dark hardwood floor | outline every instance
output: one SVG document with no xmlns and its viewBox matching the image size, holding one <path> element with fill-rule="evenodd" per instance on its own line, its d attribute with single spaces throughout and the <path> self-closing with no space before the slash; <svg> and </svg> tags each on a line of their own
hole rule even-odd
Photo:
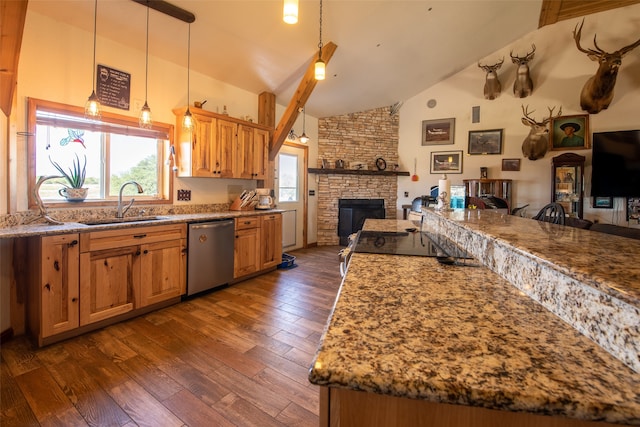
<svg viewBox="0 0 640 427">
<path fill-rule="evenodd" d="M 307 381 L 308 370 L 340 284 L 337 253 L 340 247 L 332 246 L 295 251 L 297 268 L 275 271 L 140 317 L 37 350 L 26 337 L 17 337 L 1 346 L 1 426 L 9 426 L 184 426 L 318 426 L 318 389 Z"/>
</svg>

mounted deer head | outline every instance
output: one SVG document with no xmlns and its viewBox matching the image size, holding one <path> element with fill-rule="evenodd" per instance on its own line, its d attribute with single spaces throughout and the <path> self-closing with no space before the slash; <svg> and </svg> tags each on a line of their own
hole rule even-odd
<svg viewBox="0 0 640 427">
<path fill-rule="evenodd" d="M 559 108 L 558 114 L 554 116 L 553 113 L 554 108 L 549 108 L 549 117 L 540 122 L 538 122 L 530 116 L 534 111 L 528 112 L 528 105 L 526 109 L 522 105 L 522 109 L 524 116 L 522 119 L 522 123 L 531 128 L 529 133 L 523 142 L 522 147 L 523 156 L 531 160 L 536 160 L 543 157 L 546 153 L 549 145 L 548 138 L 549 131 L 548 126 L 552 119 L 561 116 L 562 112 L 562 107 Z"/>
<path fill-rule="evenodd" d="M 531 95 L 533 88 L 533 83 L 530 75 L 528 63 L 533 59 L 536 48 L 534 44 L 532 44 L 532 51 L 526 54 L 524 57 L 514 56 L 512 50 L 510 54 L 512 62 L 518 66 L 516 80 L 515 80 L 513 89 L 515 97 L 523 98 Z"/>
<path fill-rule="evenodd" d="M 580 97 L 580 104 L 582 109 L 592 114 L 596 114 L 602 110 L 607 109 L 613 98 L 614 88 L 622 57 L 629 52 L 640 45 L 640 38 L 635 42 L 612 53 L 607 53 L 597 46 L 595 33 L 593 43 L 596 49 L 583 49 L 580 44 L 581 32 L 584 22 L 584 20 L 574 28 L 573 35 L 578 50 L 586 54 L 591 60 L 599 62 L 599 67 L 595 75 L 588 79 L 583 88 Z"/>
<path fill-rule="evenodd" d="M 504 61 L 504 56 L 501 61 L 492 65 L 482 65 L 478 61 L 478 67 L 482 69 L 486 72 L 486 76 L 484 88 L 484 95 L 486 99 L 492 100 L 496 98 L 500 95 L 501 91 L 501 84 L 499 80 L 497 75 L 497 71 L 501 66 Z"/>
</svg>

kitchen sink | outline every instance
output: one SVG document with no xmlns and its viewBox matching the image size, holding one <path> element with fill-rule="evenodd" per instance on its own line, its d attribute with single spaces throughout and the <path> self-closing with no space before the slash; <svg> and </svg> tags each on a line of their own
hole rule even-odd
<svg viewBox="0 0 640 427">
<path fill-rule="evenodd" d="M 80 221 L 80 223 L 87 225 L 100 225 L 119 224 L 133 222 L 146 222 L 159 220 L 166 219 L 165 217 L 151 216 L 139 216 L 137 217 L 128 217 L 120 218 L 112 217 Z"/>
</svg>

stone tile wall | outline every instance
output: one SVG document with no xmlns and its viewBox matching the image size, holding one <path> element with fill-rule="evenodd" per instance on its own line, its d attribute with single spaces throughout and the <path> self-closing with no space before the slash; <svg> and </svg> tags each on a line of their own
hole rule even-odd
<svg viewBox="0 0 640 427">
<path fill-rule="evenodd" d="M 377 158 L 382 157 L 387 162 L 387 170 L 391 170 L 398 161 L 398 145 L 399 115 L 391 115 L 389 106 L 368 111 L 318 119 L 318 163 L 316 167 L 321 167 L 322 159 L 326 160 L 329 168 L 334 168 L 336 159 L 344 160 L 346 168 L 350 168 L 350 162 L 365 162 L 368 170 L 377 170 L 375 163 Z M 318 245 L 339 245 L 339 238 L 337 234 L 338 220 L 338 199 L 345 198 L 385 199 L 386 218 L 396 218 L 397 189 L 397 176 L 322 174 L 318 174 Z"/>
</svg>

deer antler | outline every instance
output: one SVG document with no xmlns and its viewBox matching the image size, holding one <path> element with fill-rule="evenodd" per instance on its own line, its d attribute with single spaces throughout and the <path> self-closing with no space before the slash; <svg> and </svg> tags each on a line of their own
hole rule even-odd
<svg viewBox="0 0 640 427">
<path fill-rule="evenodd" d="M 551 108 L 547 107 L 549 111 L 549 116 L 548 118 L 543 120 L 544 125 L 545 124 L 549 123 L 552 119 L 559 117 L 562 115 L 562 106 L 560 106 L 560 108 L 558 112 L 554 117 L 553 112 L 555 109 L 555 107 Z"/>
<path fill-rule="evenodd" d="M 640 40 L 639 38 L 636 42 L 629 45 L 620 49 L 618 52 L 619 52 L 621 56 L 623 56 L 627 53 L 639 46 L 640 46 Z"/>
<path fill-rule="evenodd" d="M 594 44 L 598 50 L 589 49 L 585 49 L 581 47 L 580 42 L 582 28 L 584 23 L 584 18 L 581 23 L 576 25 L 573 32 L 573 36 L 577 46 L 578 50 L 589 55 L 599 55 L 605 52 L 600 49 L 595 42 L 596 38 L 594 34 Z"/>
<path fill-rule="evenodd" d="M 535 119 L 529 116 L 535 112 L 535 110 L 528 112 L 528 106 L 527 104 L 526 109 L 524 105 L 521 105 L 524 116 L 525 119 L 531 123 L 534 124 L 536 123 Z"/>
<path fill-rule="evenodd" d="M 499 61 L 492 65 L 481 65 L 480 61 L 478 61 L 478 67 L 479 67 L 488 72 L 490 71 L 494 71 L 500 68 L 504 61 L 504 57 Z"/>
<path fill-rule="evenodd" d="M 535 44 L 532 44 L 532 51 L 526 54 L 526 55 L 522 57 L 513 55 L 513 50 L 509 52 L 512 59 L 513 60 L 525 61 L 527 62 L 531 60 L 533 58 L 536 48 Z"/>
</svg>

